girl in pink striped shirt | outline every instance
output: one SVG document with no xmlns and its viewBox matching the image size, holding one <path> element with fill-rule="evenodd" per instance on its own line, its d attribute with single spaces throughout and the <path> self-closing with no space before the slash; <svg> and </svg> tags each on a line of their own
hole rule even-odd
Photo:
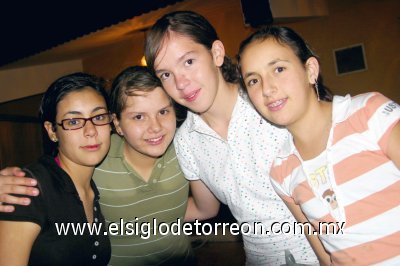
<svg viewBox="0 0 400 266">
<path fill-rule="evenodd" d="M 259 30 L 243 41 L 240 47 L 238 58 L 242 79 L 250 98 L 257 109 L 267 120 L 276 125 L 286 127 L 291 134 L 274 163 L 271 170 L 272 184 L 298 221 L 312 224 L 314 231 L 307 234 L 317 233 L 326 251 L 315 249 L 318 255 L 323 257 L 325 251 L 330 255 L 331 264 L 368 265 L 378 263 L 385 265 L 400 265 L 400 118 L 400 106 L 379 93 L 368 93 L 352 97 L 331 96 L 321 83 L 318 58 L 300 36 L 290 28 L 271 26 Z M 334 228 L 325 228 L 327 224 L 334 225 Z M 337 229 L 338 234 L 327 229 Z"/>
</svg>

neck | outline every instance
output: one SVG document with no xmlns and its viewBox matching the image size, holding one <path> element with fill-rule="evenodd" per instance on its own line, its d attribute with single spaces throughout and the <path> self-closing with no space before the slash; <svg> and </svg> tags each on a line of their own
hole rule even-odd
<svg viewBox="0 0 400 266">
<path fill-rule="evenodd" d="M 326 147 L 332 123 L 332 103 L 321 101 L 310 105 L 310 107 L 302 118 L 295 123 L 287 127 L 293 137 L 294 143 L 297 149 L 304 160 L 312 159 L 321 153 Z"/>
<path fill-rule="evenodd" d="M 60 161 L 60 165 L 63 170 L 69 175 L 78 191 L 87 191 L 91 190 L 90 181 L 92 177 L 94 170 L 94 166 L 86 166 L 77 164 L 69 160 L 60 152 L 58 156 Z"/>
<path fill-rule="evenodd" d="M 219 85 L 216 97 L 212 105 L 209 110 L 204 113 L 200 115 L 203 120 L 222 137 L 226 138 L 226 134 L 232 114 L 235 105 L 237 100 L 239 87 L 237 84 L 229 83 L 224 81 Z"/>
<path fill-rule="evenodd" d="M 157 159 L 157 158 L 146 155 L 139 152 L 130 147 L 128 143 L 125 140 L 124 145 L 124 155 L 125 159 L 134 170 L 146 181 L 150 178 L 151 173 Z"/>
</svg>

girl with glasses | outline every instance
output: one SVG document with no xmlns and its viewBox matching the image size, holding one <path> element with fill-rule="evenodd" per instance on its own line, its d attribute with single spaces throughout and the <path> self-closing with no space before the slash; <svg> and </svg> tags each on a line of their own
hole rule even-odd
<svg viewBox="0 0 400 266">
<path fill-rule="evenodd" d="M 37 162 L 26 166 L 23 170 L 36 180 L 40 194 L 36 197 L 32 197 L 30 206 L 15 206 L 14 213 L 0 213 L 0 265 L 107 265 L 110 258 L 110 240 L 104 233 L 104 218 L 101 212 L 99 202 L 99 193 L 92 179 L 95 166 L 101 162 L 109 150 L 112 117 L 108 112 L 108 104 L 107 95 L 101 83 L 96 77 L 82 73 L 76 73 L 59 78 L 50 86 L 42 98 L 39 115 L 47 136 L 53 145 L 53 156 L 45 155 Z M 72 226 L 79 226 L 85 229 L 80 232 L 73 232 Z M 89 226 L 100 229 L 95 233 L 89 233 Z"/>
</svg>

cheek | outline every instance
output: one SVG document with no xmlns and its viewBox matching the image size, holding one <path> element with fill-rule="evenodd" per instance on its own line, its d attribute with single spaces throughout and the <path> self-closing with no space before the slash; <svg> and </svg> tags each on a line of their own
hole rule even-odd
<svg viewBox="0 0 400 266">
<path fill-rule="evenodd" d="M 124 134 L 124 138 L 127 139 L 129 139 L 131 141 L 136 141 L 134 140 L 140 138 L 140 136 L 143 135 L 144 130 L 145 132 L 145 128 L 143 125 L 139 125 L 135 123 L 132 123 L 128 125 L 122 127 L 122 130 Z"/>
<path fill-rule="evenodd" d="M 111 132 L 111 126 L 102 126 L 97 128 L 98 132 L 98 135 L 101 136 L 102 139 L 105 139 L 110 138 Z"/>
<path fill-rule="evenodd" d="M 248 93 L 250 99 L 257 109 L 263 106 L 263 98 L 262 94 L 260 90 L 252 89 L 253 90 L 249 90 Z"/>
<path fill-rule="evenodd" d="M 80 142 L 80 138 L 79 134 L 72 134 L 78 132 L 72 132 L 71 130 L 71 132 L 59 134 L 57 134 L 58 142 L 58 149 L 61 150 L 65 151 L 66 150 L 70 150 L 75 147 L 79 146 Z"/>
<path fill-rule="evenodd" d="M 170 133 L 174 133 L 176 129 L 176 120 L 175 116 L 172 116 L 170 117 L 164 121 L 163 122 L 163 127 L 167 129 Z"/>
<path fill-rule="evenodd" d="M 172 77 L 167 81 L 162 82 L 163 87 L 165 91 L 168 95 L 174 99 L 175 99 L 174 96 L 175 96 L 177 92 L 175 84 L 173 81 L 173 79 Z"/>
</svg>

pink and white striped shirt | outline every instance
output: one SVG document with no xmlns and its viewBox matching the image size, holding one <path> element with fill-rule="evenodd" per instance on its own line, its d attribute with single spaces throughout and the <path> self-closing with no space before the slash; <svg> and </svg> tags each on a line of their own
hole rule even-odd
<svg viewBox="0 0 400 266">
<path fill-rule="evenodd" d="M 366 93 L 352 98 L 348 95 L 345 97 L 335 96 L 333 102 L 332 126 L 324 158 L 327 168 L 326 174 L 336 198 L 337 204 L 343 215 L 334 216 L 332 210 L 323 200 L 320 195 L 316 195 L 309 177 L 306 173 L 301 157 L 295 147 L 292 139 L 286 142 L 280 154 L 274 163 L 271 170 L 272 184 L 282 199 L 288 202 L 298 204 L 310 222 L 318 229 L 319 222 L 346 222 L 342 234 L 321 234 L 320 238 L 325 248 L 331 255 L 333 264 L 368 265 L 378 263 L 385 265 L 400 265 L 400 170 L 387 156 L 388 140 L 394 126 L 400 121 L 400 106 L 379 93 Z"/>
</svg>

